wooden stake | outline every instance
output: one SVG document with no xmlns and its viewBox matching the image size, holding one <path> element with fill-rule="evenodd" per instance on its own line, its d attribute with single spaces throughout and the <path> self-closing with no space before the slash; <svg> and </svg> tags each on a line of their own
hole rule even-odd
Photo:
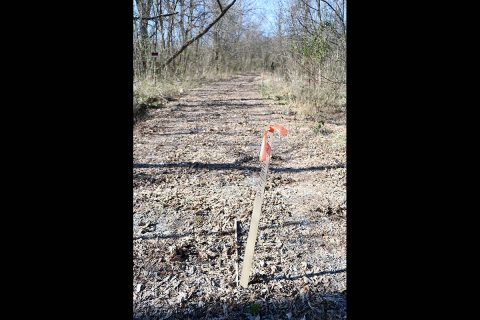
<svg viewBox="0 0 480 320">
<path fill-rule="evenodd" d="M 249 232 L 248 236 L 247 241 L 243 263 L 242 272 L 240 281 L 240 285 L 245 288 L 249 287 L 248 286 L 249 278 L 253 261 L 254 250 L 258 232 L 258 228 L 260 220 L 261 214 L 261 208 L 263 201 L 265 188 L 270 156 L 267 156 L 266 160 L 262 165 L 262 170 L 260 176 L 260 184 L 255 198 Z"/>
<path fill-rule="evenodd" d="M 271 153 L 271 148 L 268 142 L 268 134 L 278 132 L 280 136 L 287 137 L 288 130 L 279 124 L 272 124 L 264 131 L 259 158 L 262 164 L 262 168 L 260 176 L 260 185 L 255 198 L 250 226 L 243 263 L 240 285 L 245 288 L 248 288 L 249 277 L 253 261 L 254 250 L 257 237 L 259 224 L 261 215 L 261 208 L 263 201 L 266 182 Z"/>
<path fill-rule="evenodd" d="M 236 275 L 236 285 L 238 288 L 239 284 L 239 266 L 240 246 L 239 240 L 240 234 L 240 222 L 239 220 L 235 220 L 235 229 L 236 249 L 236 263 L 235 267 Z"/>
</svg>

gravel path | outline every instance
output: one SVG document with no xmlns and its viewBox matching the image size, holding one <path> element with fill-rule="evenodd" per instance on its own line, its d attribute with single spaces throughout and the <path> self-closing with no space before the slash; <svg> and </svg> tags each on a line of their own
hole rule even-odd
<svg viewBox="0 0 480 320">
<path fill-rule="evenodd" d="M 346 319 L 346 169 L 345 124 L 326 123 L 324 132 L 316 134 L 313 129 L 315 122 L 303 119 L 285 106 L 261 97 L 259 90 L 261 75 L 245 74 L 203 86 L 163 108 L 149 111 L 149 116 L 134 127 L 134 216 L 134 269 L 133 297 L 134 319 Z M 249 288 L 237 287 L 235 279 L 236 254 L 234 224 L 236 218 L 242 225 L 240 253 L 243 257 L 260 165 L 258 154 L 264 129 L 271 123 L 283 124 L 289 131 L 287 138 L 270 138 L 273 156 L 271 160 Z"/>
</svg>

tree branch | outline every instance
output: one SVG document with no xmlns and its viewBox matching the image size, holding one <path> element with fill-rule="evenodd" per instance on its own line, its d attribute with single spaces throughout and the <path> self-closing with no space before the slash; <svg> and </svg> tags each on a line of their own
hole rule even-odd
<svg viewBox="0 0 480 320">
<path fill-rule="evenodd" d="M 307 6 L 311 9 L 312 9 L 318 12 L 319 10 L 319 9 L 312 7 L 309 3 L 304 0 L 302 0 L 302 3 Z"/>
<path fill-rule="evenodd" d="M 336 15 L 339 19 L 342 25 L 344 32 L 346 28 L 345 23 L 343 17 L 339 14 L 337 10 L 335 10 L 331 4 L 325 0 L 321 0 L 319 1 L 323 2 L 328 5 L 331 9 Z"/>
<path fill-rule="evenodd" d="M 164 67 L 168 65 L 191 44 L 195 41 L 202 37 L 202 36 L 210 30 L 210 28 L 214 26 L 225 14 L 236 1 L 237 0 L 233 0 L 232 2 L 223 9 L 218 17 L 211 23 L 201 32 L 198 35 L 184 43 L 182 47 L 172 56 L 161 66 Z"/>
<path fill-rule="evenodd" d="M 140 20 L 138 19 L 145 20 L 150 20 L 159 19 L 161 17 L 166 17 L 171 16 L 179 13 L 177 12 L 172 12 L 174 13 L 169 13 L 156 16 L 152 17 L 145 17 L 143 18 L 139 17 L 135 17 L 134 15 L 133 19 L 136 20 Z"/>
<path fill-rule="evenodd" d="M 221 3 L 220 0 L 217 0 L 217 2 L 219 6 L 221 11 L 223 11 L 223 8 Z"/>
</svg>

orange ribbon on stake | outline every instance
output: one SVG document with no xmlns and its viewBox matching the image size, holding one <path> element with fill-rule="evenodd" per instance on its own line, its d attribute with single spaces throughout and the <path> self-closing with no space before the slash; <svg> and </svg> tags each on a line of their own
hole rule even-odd
<svg viewBox="0 0 480 320">
<path fill-rule="evenodd" d="M 267 160 L 267 156 L 271 156 L 271 148 L 268 142 L 268 134 L 269 132 L 274 133 L 276 130 L 281 136 L 285 137 L 286 136 L 288 132 L 286 128 L 278 124 L 273 124 L 275 125 L 270 125 L 265 131 L 263 135 L 263 137 L 259 159 L 263 162 Z"/>
<path fill-rule="evenodd" d="M 268 142 L 268 133 L 278 132 L 282 136 L 287 136 L 287 129 L 280 125 L 275 124 L 269 126 L 264 132 L 263 137 L 259 159 L 262 163 L 261 173 L 260 173 L 258 190 L 254 201 L 252 215 L 250 222 L 250 227 L 247 239 L 241 277 L 239 284 L 244 288 L 248 288 L 249 276 L 252 267 L 255 244 L 257 236 L 261 213 L 261 208 L 263 201 L 264 194 L 271 152 L 271 148 Z M 237 280 L 238 278 L 238 271 L 237 273 Z"/>
</svg>

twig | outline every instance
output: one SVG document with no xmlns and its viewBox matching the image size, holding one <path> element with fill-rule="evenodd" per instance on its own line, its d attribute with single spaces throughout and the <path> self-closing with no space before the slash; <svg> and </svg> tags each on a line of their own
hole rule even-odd
<svg viewBox="0 0 480 320">
<path fill-rule="evenodd" d="M 223 7 L 220 0 L 217 0 L 217 4 L 218 4 L 221 11 L 223 11 Z"/>
</svg>

